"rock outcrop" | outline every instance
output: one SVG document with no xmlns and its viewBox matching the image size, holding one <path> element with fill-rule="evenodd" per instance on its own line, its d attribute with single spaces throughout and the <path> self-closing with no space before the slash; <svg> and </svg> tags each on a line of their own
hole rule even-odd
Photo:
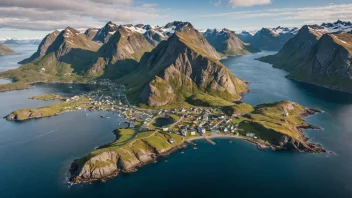
<svg viewBox="0 0 352 198">
<path fill-rule="evenodd" d="M 250 45 L 252 44 L 245 43 L 238 38 L 234 31 L 232 31 L 228 29 L 224 29 L 220 31 L 216 29 L 212 30 L 208 29 L 204 34 L 204 37 L 208 40 L 209 44 L 213 46 L 217 51 L 226 56 L 234 56 L 260 52 L 260 50 L 252 46 Z"/>
<path fill-rule="evenodd" d="M 15 53 L 13 50 L 5 46 L 4 44 L 0 43 L 0 55 L 4 55 L 11 54 Z"/>
<path fill-rule="evenodd" d="M 218 61 L 220 56 L 213 47 L 209 45 L 208 41 L 189 23 L 182 23 L 176 28 L 176 32 L 166 41 L 161 42 L 151 53 L 148 53 L 143 56 L 137 69 L 134 73 L 123 78 L 125 83 L 129 84 L 133 87 L 139 86 L 143 90 L 141 96 L 142 101 L 152 106 L 161 106 L 181 101 L 197 92 L 201 92 L 228 100 L 233 101 L 240 99 L 243 92 L 248 91 L 245 82 L 237 78 Z M 133 82 L 129 79 L 138 79 L 139 75 L 144 77 L 137 82 Z"/>
<path fill-rule="evenodd" d="M 102 148 L 101 150 L 97 150 L 75 161 L 71 165 L 70 172 L 71 176 L 70 181 L 74 183 L 106 179 L 116 176 L 120 173 L 133 172 L 139 167 L 154 161 L 158 156 L 169 153 L 183 145 L 183 141 L 180 136 L 177 136 L 176 143 L 172 144 L 168 143 L 168 137 L 157 132 L 152 134 L 147 138 L 138 139 L 121 147 L 116 148 L 114 147 Z M 158 141 L 151 140 L 156 137 Z M 164 145 L 161 148 L 160 145 Z"/>
</svg>

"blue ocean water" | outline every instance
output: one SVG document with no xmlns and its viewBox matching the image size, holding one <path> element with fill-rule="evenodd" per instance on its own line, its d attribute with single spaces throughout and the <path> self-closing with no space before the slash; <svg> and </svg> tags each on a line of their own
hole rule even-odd
<svg viewBox="0 0 352 198">
<path fill-rule="evenodd" d="M 22 122 L 9 122 L 4 119 L 0 120 L 0 197 L 148 197 L 159 198 L 164 197 L 304 197 L 352 197 L 352 119 L 352 95 L 328 90 L 314 86 L 295 82 L 285 78 L 286 72 L 255 60 L 257 58 L 274 52 L 264 52 L 257 54 L 231 58 L 222 61 L 236 76 L 250 82 L 250 92 L 244 96 L 243 101 L 253 105 L 265 102 L 284 100 L 291 100 L 306 106 L 323 109 L 324 113 L 306 118 L 312 124 L 323 127 L 322 131 L 307 130 L 306 133 L 312 141 L 320 144 L 337 155 L 299 153 L 291 152 L 265 152 L 257 150 L 255 146 L 242 140 L 230 139 L 215 139 L 216 145 L 211 145 L 202 141 L 197 141 L 198 147 L 197 151 L 190 147 L 174 153 L 129 175 L 123 175 L 104 183 L 99 182 L 69 186 L 65 183 L 66 173 L 72 160 L 87 153 L 96 147 L 115 139 L 111 131 L 117 127 L 116 119 L 99 119 L 102 113 L 96 112 L 86 117 L 84 111 L 73 112 L 54 117 Z M 45 93 L 55 93 L 69 95 L 95 88 L 84 85 L 75 85 L 71 88 L 64 84 L 39 84 L 33 89 L 0 93 L 0 116 L 2 117 L 19 108 L 41 106 L 52 102 L 28 100 L 28 97 Z"/>
</svg>

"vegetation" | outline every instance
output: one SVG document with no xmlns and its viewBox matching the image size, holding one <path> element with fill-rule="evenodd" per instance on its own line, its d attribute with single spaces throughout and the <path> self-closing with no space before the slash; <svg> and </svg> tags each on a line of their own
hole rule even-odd
<svg viewBox="0 0 352 198">
<path fill-rule="evenodd" d="M 287 135 L 300 142 L 305 142 L 305 138 L 303 134 L 296 128 L 299 126 L 309 126 L 301 117 L 305 110 L 305 108 L 295 103 L 287 101 L 282 101 L 284 102 L 267 103 L 254 107 L 254 111 L 244 116 L 246 120 L 240 123 L 239 127 L 240 131 L 239 130 L 240 134 L 245 135 L 245 133 L 250 132 L 254 133 L 261 139 L 271 142 L 277 142 L 282 135 Z"/>
<path fill-rule="evenodd" d="M 30 97 L 29 99 L 38 100 L 42 100 L 46 101 L 53 100 L 64 100 L 68 98 L 66 97 L 65 97 L 55 94 L 45 94 L 43 95 Z"/>
<path fill-rule="evenodd" d="M 224 112 L 227 116 L 231 116 L 235 114 L 239 115 L 244 114 L 246 114 L 251 112 L 255 109 L 250 105 L 245 103 L 237 103 L 237 104 L 229 106 L 224 106 L 221 108 L 222 112 Z"/>
<path fill-rule="evenodd" d="M 17 90 L 30 88 L 33 87 L 29 84 L 20 82 L 15 82 L 17 83 L 0 84 L 0 92 L 3 91 Z"/>
<path fill-rule="evenodd" d="M 7 120 L 14 120 L 21 121 L 31 119 L 44 117 L 48 117 L 56 115 L 73 110 L 79 108 L 88 108 L 87 104 L 89 100 L 85 97 L 82 97 L 77 100 L 72 100 L 68 102 L 64 102 L 58 103 L 43 107 L 38 108 L 24 109 L 20 109 L 13 112 L 6 117 Z"/>
<path fill-rule="evenodd" d="M 234 104 L 221 98 L 217 97 L 202 93 L 198 93 L 188 98 L 187 99 L 186 101 L 190 104 L 197 106 L 215 107 L 218 106 L 230 106 Z"/>
</svg>

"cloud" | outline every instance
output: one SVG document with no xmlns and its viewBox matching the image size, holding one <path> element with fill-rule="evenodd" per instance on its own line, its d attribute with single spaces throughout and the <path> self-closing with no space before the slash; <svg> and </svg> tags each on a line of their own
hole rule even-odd
<svg viewBox="0 0 352 198">
<path fill-rule="evenodd" d="M 248 7 L 258 5 L 262 5 L 271 4 L 271 0 L 229 0 L 228 2 L 233 8 L 238 7 Z"/>
<path fill-rule="evenodd" d="M 274 20 L 278 21 L 283 20 L 288 21 L 292 21 L 297 24 L 301 22 L 300 24 L 305 23 L 318 23 L 323 22 L 334 21 L 338 19 L 343 20 L 352 20 L 352 4 L 343 4 L 337 5 L 333 5 L 322 6 L 314 7 L 292 8 L 271 9 L 248 11 L 221 13 L 202 15 L 202 17 L 220 17 L 234 19 L 248 19 L 257 18 L 274 17 L 273 21 Z"/>
<path fill-rule="evenodd" d="M 96 27 L 101 27 L 104 22 L 111 20 L 117 23 L 130 23 L 139 22 L 156 18 L 164 11 L 158 9 L 158 4 L 144 4 L 136 3 L 132 0 L 60 0 L 56 1 L 46 0 L 1 0 L 0 13 L 0 26 L 7 28 L 27 29 L 32 30 L 45 30 L 62 29 L 68 26 L 79 28 Z"/>
</svg>

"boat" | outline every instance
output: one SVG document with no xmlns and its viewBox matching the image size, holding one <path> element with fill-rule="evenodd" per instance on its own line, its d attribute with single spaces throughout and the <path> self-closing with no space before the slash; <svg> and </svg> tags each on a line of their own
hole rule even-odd
<svg viewBox="0 0 352 198">
<path fill-rule="evenodd" d="M 89 114 L 84 115 L 87 117 Z"/>
</svg>

